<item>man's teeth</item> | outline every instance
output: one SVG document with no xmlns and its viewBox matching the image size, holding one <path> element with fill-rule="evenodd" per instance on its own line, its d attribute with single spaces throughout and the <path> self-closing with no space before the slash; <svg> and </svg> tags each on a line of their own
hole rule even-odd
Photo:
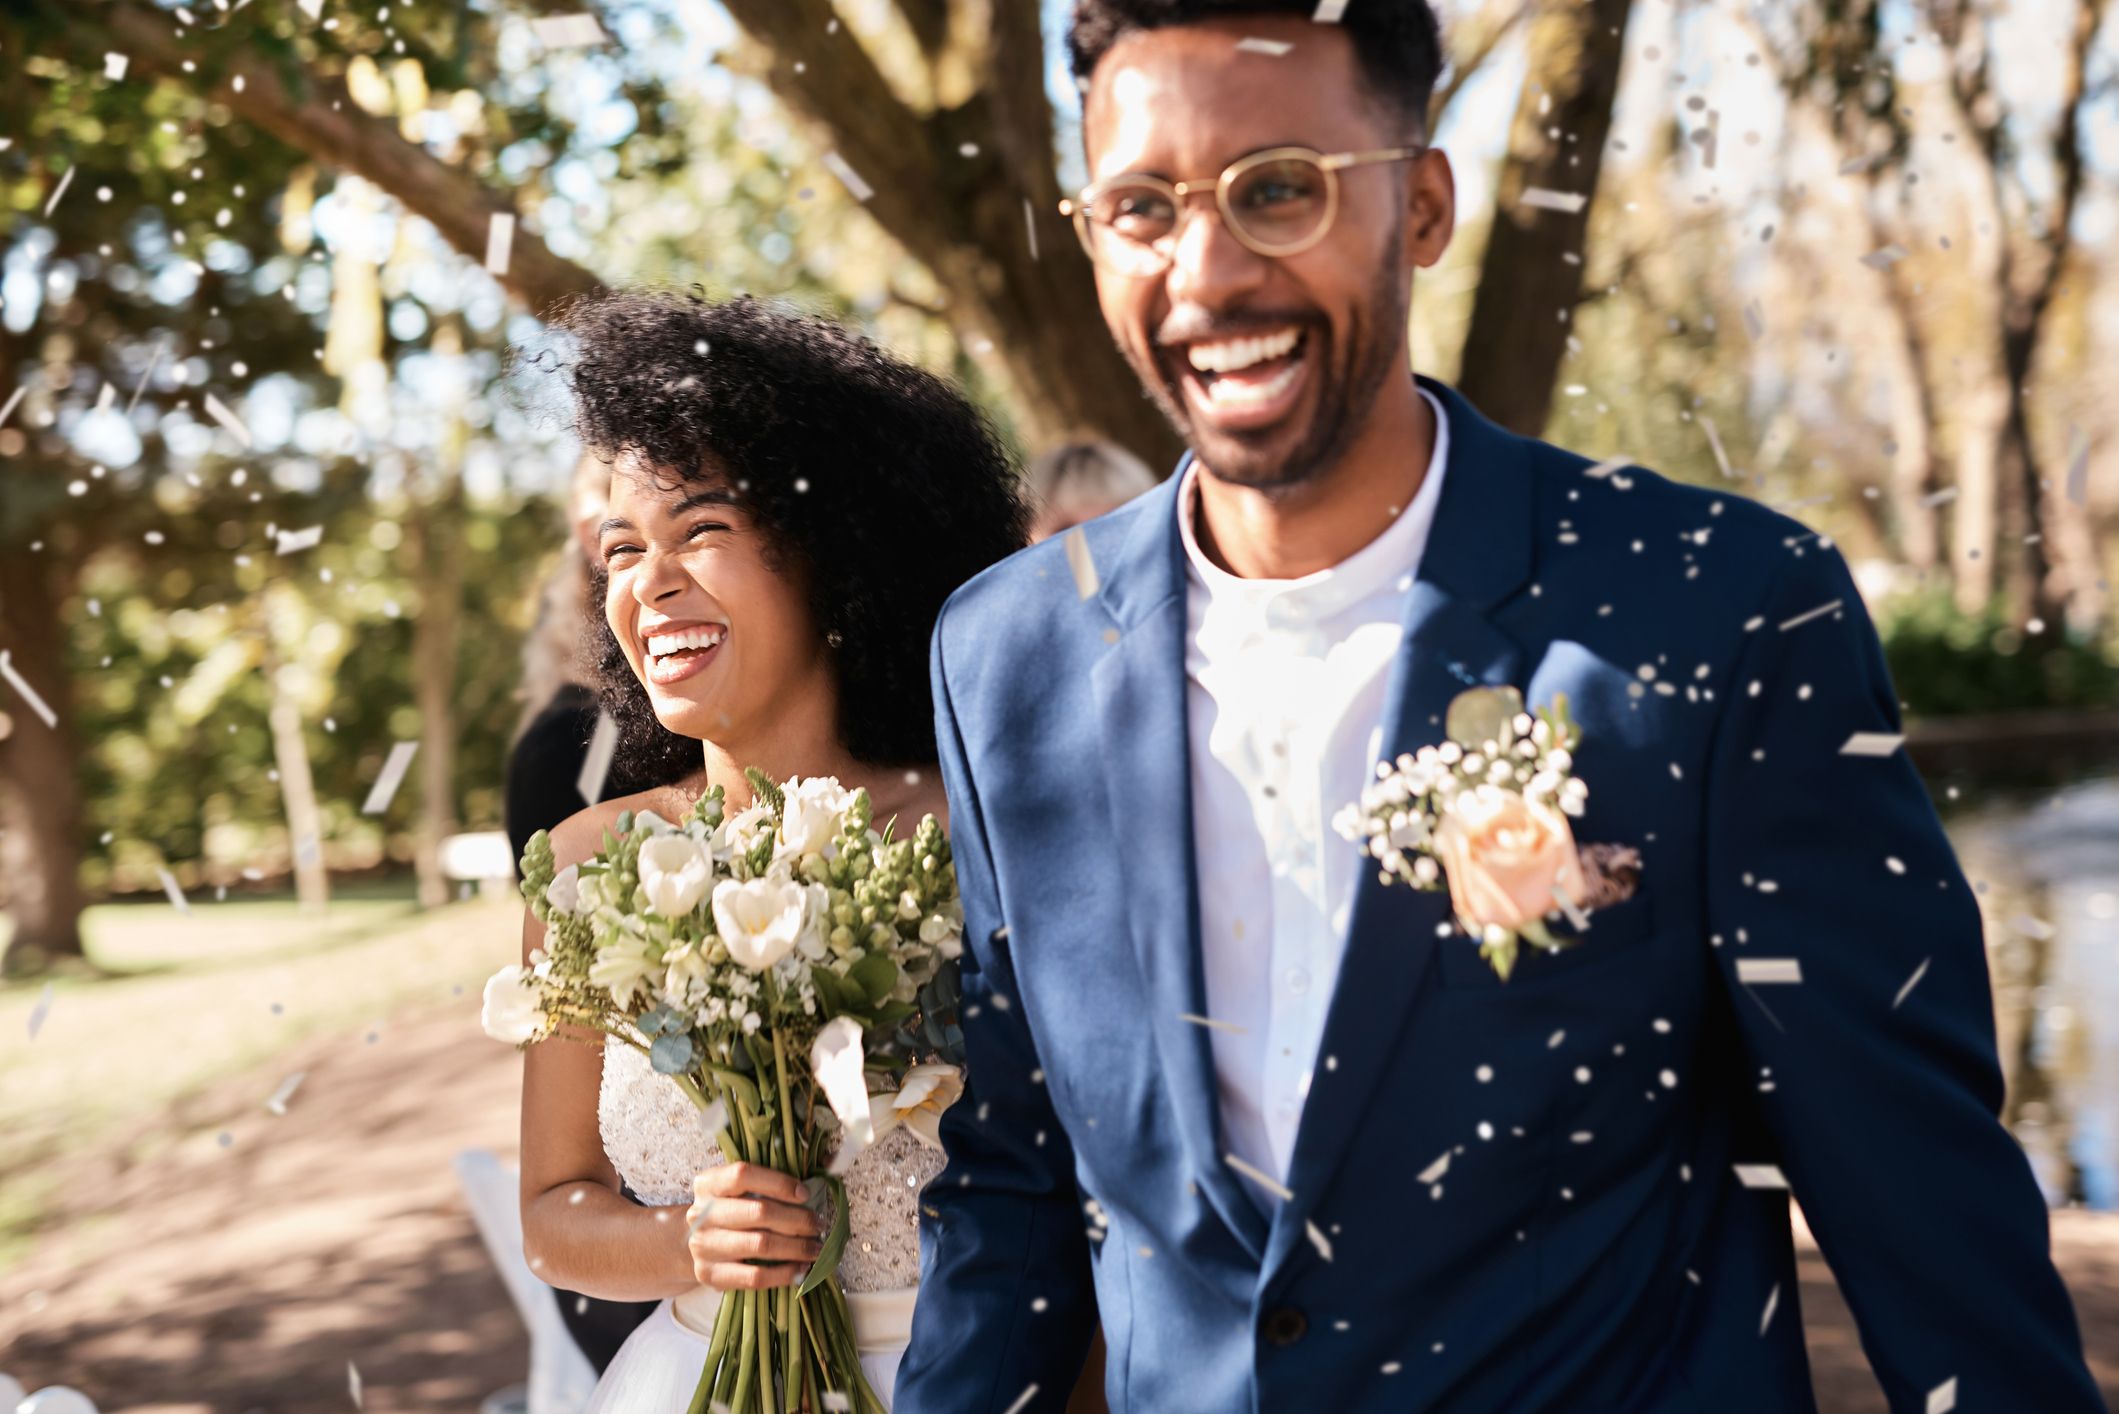
<svg viewBox="0 0 2119 1414">
<path fill-rule="evenodd" d="M 660 657 L 691 649 L 702 649 L 716 645 L 724 640 L 726 629 L 717 626 L 690 628 L 673 632 L 650 635 L 647 642 L 649 656 Z"/>
<path fill-rule="evenodd" d="M 1245 407 L 1265 404 L 1280 396 L 1301 373 L 1302 363 L 1296 362 L 1288 365 L 1270 378 L 1261 383 L 1218 377 L 1207 386 L 1206 393 L 1210 401 L 1220 407 Z"/>
<path fill-rule="evenodd" d="M 1232 372 L 1287 355 L 1293 351 L 1300 339 L 1300 331 L 1289 329 L 1271 335 L 1189 345 L 1187 355 L 1193 367 L 1201 372 L 1220 373 Z"/>
</svg>

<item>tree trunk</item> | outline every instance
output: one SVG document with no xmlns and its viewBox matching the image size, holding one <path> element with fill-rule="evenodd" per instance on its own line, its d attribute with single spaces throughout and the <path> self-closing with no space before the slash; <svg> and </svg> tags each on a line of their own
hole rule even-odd
<svg viewBox="0 0 2119 1414">
<path fill-rule="evenodd" d="M 1459 389 L 1490 418 L 1519 433 L 1535 436 L 1543 431 L 1582 282 L 1581 256 L 1618 85 L 1630 0 L 1542 0 L 1529 28 L 1530 60 L 1497 190 L 1497 202 L 1460 365 Z M 1523 196 L 1532 188 L 1584 196 L 1580 209 L 1568 212 L 1524 205 Z"/>
<path fill-rule="evenodd" d="M 79 880 L 84 811 L 76 773 L 77 752 L 72 733 L 70 685 L 64 659 L 66 637 L 60 614 L 67 570 L 58 556 L 14 546 L 0 552 L 0 648 L 8 651 L 10 665 L 59 717 L 53 728 L 9 686 L 0 686 L 0 708 L 12 721 L 12 730 L 0 744 L 0 873 L 8 882 L 7 908 L 14 930 L 3 961 L 6 975 L 25 975 L 45 969 L 54 959 L 84 956 L 79 920 L 85 901 Z"/>
<path fill-rule="evenodd" d="M 314 788 L 300 709 L 284 685 L 284 668 L 276 663 L 268 663 L 272 693 L 269 721 L 291 843 L 298 900 L 305 911 L 320 911 L 328 904 L 328 877 L 322 857 L 322 819 Z"/>
<path fill-rule="evenodd" d="M 421 799 L 415 858 L 419 904 L 429 909 L 448 902 L 450 886 L 441 866 L 442 842 L 457 829 L 454 805 L 456 728 L 454 709 L 458 641 L 462 612 L 461 556 L 457 553 L 462 498 L 460 486 L 451 475 L 439 497 L 426 505 L 415 505 L 406 521 L 419 584 L 419 608 L 413 624 L 412 683 L 421 723 L 420 767 Z"/>
</svg>

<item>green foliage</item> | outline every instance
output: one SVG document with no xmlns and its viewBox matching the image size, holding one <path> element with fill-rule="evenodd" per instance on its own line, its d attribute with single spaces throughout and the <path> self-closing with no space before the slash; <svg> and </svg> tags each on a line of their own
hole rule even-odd
<svg viewBox="0 0 2119 1414">
<path fill-rule="evenodd" d="M 2108 645 L 2075 637 L 2053 627 L 2033 637 L 2003 618 L 1998 606 L 1976 617 L 1957 610 L 1946 587 L 1900 595 L 1879 608 L 1879 628 L 1895 687 L 1913 715 L 1934 716 L 2043 710 L 2104 709 L 2119 701 L 2119 655 Z"/>
</svg>

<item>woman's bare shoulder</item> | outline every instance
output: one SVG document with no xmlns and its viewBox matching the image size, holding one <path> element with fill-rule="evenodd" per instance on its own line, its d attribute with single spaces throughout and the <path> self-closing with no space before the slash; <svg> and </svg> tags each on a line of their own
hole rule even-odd
<svg viewBox="0 0 2119 1414">
<path fill-rule="evenodd" d="M 586 860 L 601 848 L 603 835 L 607 829 L 615 829 L 618 820 L 624 813 L 651 810 L 666 819 L 674 820 L 692 808 L 697 798 L 696 783 L 687 781 L 676 785 L 655 787 L 601 802 L 577 812 L 553 828 L 550 833 L 556 863 L 560 868 Z"/>
</svg>

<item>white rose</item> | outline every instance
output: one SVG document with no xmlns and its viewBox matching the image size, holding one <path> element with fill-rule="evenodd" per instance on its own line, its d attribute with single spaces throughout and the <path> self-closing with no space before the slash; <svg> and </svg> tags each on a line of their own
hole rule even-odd
<svg viewBox="0 0 2119 1414">
<path fill-rule="evenodd" d="M 712 861 L 706 850 L 685 835 L 672 833 L 651 838 L 641 846 L 638 859 L 639 878 L 652 909 L 668 919 L 688 916 L 706 894 L 713 881 Z"/>
<path fill-rule="evenodd" d="M 843 1135 L 832 1162 L 833 1172 L 842 1172 L 877 1137 L 866 1085 L 863 1028 L 857 1020 L 843 1016 L 826 1023 L 813 1043 L 810 1055 L 812 1073 L 842 1127 Z"/>
<path fill-rule="evenodd" d="M 582 908 L 579 865 L 571 864 L 555 875 L 545 892 L 545 899 L 552 908 L 563 913 L 577 913 L 587 911 Z"/>
<path fill-rule="evenodd" d="M 783 788 L 785 803 L 775 852 L 777 857 L 798 857 L 823 853 L 838 831 L 840 815 L 848 803 L 849 794 L 834 777 L 790 779 Z"/>
<path fill-rule="evenodd" d="M 713 889 L 712 908 L 718 934 L 734 960 L 756 973 L 770 969 L 791 951 L 802 936 L 812 910 L 809 886 L 793 880 L 763 878 L 742 882 L 723 880 Z"/>
<path fill-rule="evenodd" d="M 489 979 L 484 989 L 481 1022 L 488 1035 L 506 1044 L 520 1045 L 537 1039 L 545 1025 L 540 993 L 520 964 L 503 967 Z"/>
</svg>

